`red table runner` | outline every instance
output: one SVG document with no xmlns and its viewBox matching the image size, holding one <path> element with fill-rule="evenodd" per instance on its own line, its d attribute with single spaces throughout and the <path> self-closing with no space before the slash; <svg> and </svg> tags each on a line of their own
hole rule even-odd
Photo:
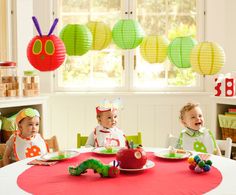
<svg viewBox="0 0 236 195">
<path fill-rule="evenodd" d="M 213 189 L 221 183 L 222 176 L 218 169 L 213 166 L 211 167 L 211 171 L 206 173 L 198 174 L 189 170 L 187 160 L 163 160 L 156 157 L 152 153 L 148 153 L 148 159 L 153 161 L 155 165 L 153 168 L 137 172 L 122 172 L 117 178 L 101 178 L 99 174 L 94 174 L 92 170 L 88 170 L 88 172 L 80 176 L 71 176 L 68 172 L 68 166 L 72 165 L 76 165 L 89 158 L 95 158 L 99 159 L 104 163 L 108 163 L 115 159 L 115 157 L 99 156 L 98 154 L 88 153 L 83 153 L 76 157 L 60 162 L 53 166 L 34 166 L 28 169 L 19 176 L 17 182 L 19 187 L 28 192 L 36 195 L 37 194 L 66 194 L 70 195 L 77 194 L 81 195 L 86 194 L 106 195 L 117 194 L 154 195 L 168 194 L 175 195 L 203 194 Z"/>
</svg>

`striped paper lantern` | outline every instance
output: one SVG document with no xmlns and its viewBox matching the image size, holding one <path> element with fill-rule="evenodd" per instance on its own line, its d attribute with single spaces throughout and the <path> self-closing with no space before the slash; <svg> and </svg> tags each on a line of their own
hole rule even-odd
<svg viewBox="0 0 236 195">
<path fill-rule="evenodd" d="M 109 27 L 105 23 L 101 22 L 100 22 L 91 21 L 87 23 L 87 27 L 89 28 L 91 32 L 93 37 L 92 50 L 100 50 L 104 49 L 111 43 L 112 37 L 111 31 Z"/>
<path fill-rule="evenodd" d="M 192 38 L 193 37 L 187 36 L 185 37 L 178 37 L 173 40 L 168 47 L 168 57 L 172 64 L 179 68 L 189 68 L 191 67 L 190 60 L 190 55 L 191 51 L 193 48 L 197 43 L 197 41 Z"/>
<path fill-rule="evenodd" d="M 80 56 L 86 53 L 91 49 L 92 43 L 92 35 L 88 27 L 84 25 L 74 24 L 68 24 L 62 29 L 60 33 L 60 37 L 64 43 L 66 48 L 66 53 L 70 56 Z"/>
<path fill-rule="evenodd" d="M 203 75 L 213 75 L 218 73 L 223 66 L 225 62 L 225 55 L 223 50 L 217 43 L 209 42 L 203 42 L 198 44 L 192 49 L 192 51 L 190 57 L 190 62 L 192 66 L 192 69 L 196 72 Z"/>
<path fill-rule="evenodd" d="M 165 37 L 161 36 L 148 36 L 144 38 L 140 46 L 140 51 L 141 55 L 144 59 L 150 63 L 160 63 L 164 62 L 167 56 L 167 53 L 168 41 Z"/>
<path fill-rule="evenodd" d="M 123 20 L 119 20 L 114 26 L 112 30 L 112 37 L 115 44 L 119 47 L 123 49 L 133 49 L 139 46 L 143 39 L 144 35 L 144 33 L 141 27 L 137 21 L 136 20 L 128 19 L 121 19 Z"/>
</svg>

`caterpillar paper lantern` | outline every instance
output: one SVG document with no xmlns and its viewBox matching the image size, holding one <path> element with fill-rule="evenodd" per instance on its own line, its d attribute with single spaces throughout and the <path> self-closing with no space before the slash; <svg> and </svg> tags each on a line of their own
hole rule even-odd
<svg viewBox="0 0 236 195">
<path fill-rule="evenodd" d="M 209 42 L 202 42 L 198 44 L 192 49 L 190 57 L 190 62 L 192 66 L 192 69 L 196 72 L 203 75 L 212 75 L 216 74 L 220 71 L 223 66 L 225 62 L 225 55 L 223 50 L 217 43 Z"/>
<path fill-rule="evenodd" d="M 105 23 L 101 22 L 97 22 L 91 21 L 87 23 L 87 26 L 90 30 L 92 34 L 93 37 L 92 48 L 90 49 L 95 50 L 100 50 L 104 49 L 111 43 L 112 37 L 111 31 L 109 27 Z"/>
<path fill-rule="evenodd" d="M 92 43 L 92 35 L 88 27 L 84 25 L 74 24 L 68 24 L 61 30 L 60 35 L 59 35 L 63 42 L 64 42 L 66 49 L 66 53 L 70 56 L 80 56 L 86 53 L 91 49 Z"/>
<path fill-rule="evenodd" d="M 161 36 L 148 36 L 144 38 L 140 46 L 140 51 L 141 55 L 144 59 L 150 63 L 160 63 L 164 62 L 167 56 L 167 53 L 168 41 L 165 37 Z"/>
<path fill-rule="evenodd" d="M 55 27 L 59 19 L 55 19 L 53 24 L 48 34 L 49 35 L 42 35 L 39 24 L 36 18 L 37 17 L 32 17 L 34 23 L 37 30 L 39 34 L 39 37 L 38 35 L 33 38 L 28 45 L 27 50 L 27 56 L 30 63 L 33 67 L 41 71 L 52 71 L 56 69 L 64 62 L 65 58 L 65 47 L 63 43 L 57 36 L 53 35 L 52 34 Z"/>
<path fill-rule="evenodd" d="M 193 37 L 187 36 L 185 37 L 178 37 L 173 40 L 168 47 L 168 57 L 172 64 L 179 68 L 189 68 L 191 67 L 190 60 L 190 55 L 191 51 L 193 48 L 197 43 L 197 41 L 192 38 Z"/>
<path fill-rule="evenodd" d="M 69 172 L 71 175 L 78 176 L 85 173 L 87 169 L 93 169 L 95 173 L 99 173 L 101 177 L 114 177 L 118 176 L 120 172 L 118 168 L 119 164 L 118 162 L 116 165 L 116 161 L 113 161 L 113 166 L 108 165 L 104 165 L 101 161 L 94 159 L 89 159 L 87 160 L 86 160 L 79 165 L 75 167 L 71 166 L 69 168 Z"/>
<path fill-rule="evenodd" d="M 141 43 L 143 39 L 144 35 L 144 33 L 141 27 L 137 21 L 130 19 L 121 19 L 123 20 L 119 20 L 114 26 L 112 30 L 112 37 L 115 44 L 119 47 L 123 49 L 133 49 L 139 46 Z"/>
</svg>

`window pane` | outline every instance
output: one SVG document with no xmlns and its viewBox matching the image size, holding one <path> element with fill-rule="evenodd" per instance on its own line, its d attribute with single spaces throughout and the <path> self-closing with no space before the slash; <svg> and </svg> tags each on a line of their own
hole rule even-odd
<svg viewBox="0 0 236 195">
<path fill-rule="evenodd" d="M 58 87 L 67 88 L 87 89 L 92 88 L 112 88 L 116 87 L 118 88 L 124 86 L 124 76 L 121 59 L 122 59 L 121 50 L 118 50 L 112 42 L 107 48 L 100 51 L 91 50 L 82 56 L 73 56 L 75 57 L 68 56 L 66 61 L 58 70 Z M 81 1 L 73 0 L 63 0 L 61 6 L 62 7 L 60 15 L 62 23 L 61 27 L 67 24 L 85 24 L 90 21 L 100 21 L 108 25 L 112 29 L 117 20 L 120 16 L 121 10 L 121 0 L 85 0 Z"/>
<path fill-rule="evenodd" d="M 163 35 L 167 37 L 171 41 L 175 38 L 179 36 L 183 36 L 190 35 L 196 38 L 196 18 L 197 14 L 196 9 L 196 0 L 159 0 L 153 1 L 137 0 L 137 18 L 141 25 L 144 29 L 146 33 L 146 36 L 151 35 Z M 196 86 L 198 77 L 191 69 L 180 69 L 175 66 L 171 64 L 168 58 L 162 63 L 150 64 L 143 59 L 140 55 L 140 50 L 136 48 L 137 62 L 136 69 L 134 72 L 134 87 L 150 88 L 179 87 Z"/>
<path fill-rule="evenodd" d="M 62 13 L 69 12 L 85 12 L 89 11 L 89 1 L 87 0 L 62 0 L 61 8 L 62 12 Z"/>
<path fill-rule="evenodd" d="M 109 12 L 113 11 L 111 12 L 117 11 L 115 12 L 120 12 L 120 0 L 96 0 L 92 1 L 93 5 L 92 3 L 91 10 L 94 12 Z"/>
<path fill-rule="evenodd" d="M 97 86 L 99 88 L 103 88 L 104 86 L 113 87 L 118 87 L 122 85 L 122 71 L 121 58 L 121 54 L 118 49 L 117 52 L 100 52 L 96 55 L 94 55 L 93 60 L 94 67 L 93 74 L 92 78 L 94 78 L 94 82 L 93 84 Z"/>
<path fill-rule="evenodd" d="M 133 50 L 123 50 L 119 48 L 112 42 L 107 48 L 100 51 L 95 51 L 91 50 L 82 56 L 68 57 L 66 61 L 58 70 L 58 88 L 70 88 L 86 90 L 94 90 L 104 88 L 120 89 L 124 87 L 133 87 L 137 90 L 139 89 L 143 90 L 176 89 L 192 87 L 198 87 L 200 77 L 194 73 L 189 69 L 179 69 L 167 59 L 162 63 L 151 64 L 143 59 L 140 53 L 139 47 Z M 166 37 L 170 42 L 175 38 L 179 36 L 191 35 L 194 38 L 196 38 L 197 26 L 197 13 L 196 4 L 197 0 L 106 0 L 61 0 L 60 19 L 62 27 L 68 24 L 85 24 L 90 21 L 98 21 L 103 22 L 109 26 L 111 30 L 117 21 L 122 18 L 121 13 L 134 11 L 137 19 L 147 36 L 150 35 L 161 35 Z M 132 54 L 136 54 L 136 60 L 135 71 L 131 68 L 134 67 Z M 128 73 L 128 69 L 133 75 L 130 79 Z M 127 67 L 127 71 L 123 69 L 123 66 Z M 125 59 L 121 57 L 125 55 Z M 129 18 L 133 17 L 130 14 Z"/>
</svg>

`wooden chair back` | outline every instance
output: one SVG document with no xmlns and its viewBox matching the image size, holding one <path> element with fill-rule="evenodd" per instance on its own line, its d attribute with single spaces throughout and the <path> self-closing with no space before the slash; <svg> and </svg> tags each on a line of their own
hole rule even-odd
<svg viewBox="0 0 236 195">
<path fill-rule="evenodd" d="M 59 147 L 58 143 L 57 138 L 56 136 L 53 136 L 49 139 L 45 139 L 46 144 L 48 145 L 49 151 L 50 152 L 55 152 L 59 151 Z"/>
<path fill-rule="evenodd" d="M 0 146 L 0 167 L 3 167 L 3 156 L 5 151 L 6 145 L 7 144 L 1 143 Z"/>
</svg>

